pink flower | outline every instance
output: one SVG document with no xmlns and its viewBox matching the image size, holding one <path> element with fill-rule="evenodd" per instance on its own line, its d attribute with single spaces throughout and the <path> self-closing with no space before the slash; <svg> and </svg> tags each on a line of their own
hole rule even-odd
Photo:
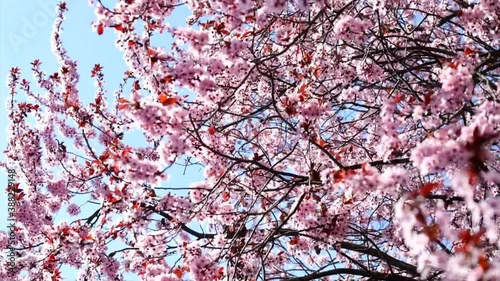
<svg viewBox="0 0 500 281">
<path fill-rule="evenodd" d="M 73 203 L 72 203 L 68 206 L 67 211 L 71 216 L 77 216 L 81 211 L 79 206 Z"/>
</svg>

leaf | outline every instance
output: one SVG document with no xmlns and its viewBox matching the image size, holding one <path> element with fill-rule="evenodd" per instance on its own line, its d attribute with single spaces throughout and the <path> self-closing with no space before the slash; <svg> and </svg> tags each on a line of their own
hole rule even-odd
<svg viewBox="0 0 500 281">
<path fill-rule="evenodd" d="M 96 97 L 95 102 L 96 105 L 100 105 L 100 104 L 102 101 L 102 96 L 100 95 Z"/>
<path fill-rule="evenodd" d="M 97 33 L 98 35 L 102 35 L 104 31 L 104 27 L 103 24 L 101 24 L 97 26 Z"/>
<path fill-rule="evenodd" d="M 283 220 L 281 221 L 285 220 L 288 215 L 286 212 L 282 211 L 281 212 L 280 216 L 280 220 Z"/>
<path fill-rule="evenodd" d="M 305 63 L 306 65 L 311 63 L 312 59 L 312 55 L 310 53 L 306 53 L 304 56 L 303 61 L 304 65 Z"/>
<path fill-rule="evenodd" d="M 310 96 L 306 93 L 302 93 L 301 95 L 300 93 L 299 99 L 302 103 L 303 102 Z"/>
<path fill-rule="evenodd" d="M 470 184 L 468 185 L 473 185 L 478 181 L 479 177 L 478 173 L 474 168 L 473 170 L 472 168 L 468 170 L 469 179 L 468 183 Z"/>
<path fill-rule="evenodd" d="M 429 91 L 424 97 L 424 103 L 425 105 L 429 105 L 430 104 L 433 93 L 433 91 Z"/>
<path fill-rule="evenodd" d="M 115 29 L 121 32 L 125 32 L 127 30 L 120 24 L 118 24 L 114 26 Z"/>
<path fill-rule="evenodd" d="M 438 182 L 434 182 L 432 183 L 428 183 L 424 184 L 420 190 L 419 194 L 424 197 L 428 196 L 432 191 L 441 185 L 442 184 Z"/>
<path fill-rule="evenodd" d="M 403 99 L 403 98 L 400 94 L 396 94 L 394 98 L 394 101 L 397 103 L 401 102 Z"/>
<path fill-rule="evenodd" d="M 319 137 L 318 138 L 317 143 L 322 147 L 325 145 L 325 141 Z"/>
<path fill-rule="evenodd" d="M 160 95 L 159 100 L 160 103 L 165 106 L 171 105 L 176 103 L 177 102 L 177 98 L 172 97 L 168 97 L 165 93 L 162 92 Z"/>
<path fill-rule="evenodd" d="M 53 275 L 52 276 L 52 281 L 62 280 L 61 279 L 60 273 L 61 273 L 59 269 L 56 268 L 54 271 Z"/>
<path fill-rule="evenodd" d="M 122 157 L 126 157 L 129 153 L 131 150 L 132 152 L 132 147 L 126 146 L 128 147 L 124 148 L 121 154 Z"/>
<path fill-rule="evenodd" d="M 127 99 L 123 98 L 119 98 L 118 101 L 120 103 L 130 103 Z"/>
<path fill-rule="evenodd" d="M 15 196 L 14 196 L 16 200 L 16 201 L 20 201 L 23 197 L 24 199 L 25 194 L 26 193 L 23 192 L 15 194 Z"/>
<path fill-rule="evenodd" d="M 119 110 L 121 110 L 129 108 L 130 105 L 128 104 L 120 104 L 118 107 Z"/>
<path fill-rule="evenodd" d="M 300 87 L 298 92 L 300 93 L 304 93 L 307 87 L 307 85 L 305 84 Z"/>
<path fill-rule="evenodd" d="M 423 229 L 423 232 L 428 236 L 431 241 L 435 241 L 439 240 L 440 230 L 439 225 L 437 224 L 433 224 L 429 226 L 425 226 Z"/>
<path fill-rule="evenodd" d="M 480 141 L 481 137 L 480 131 L 478 126 L 477 125 L 474 129 L 473 134 L 473 141 L 474 143 L 478 143 Z"/>
<path fill-rule="evenodd" d="M 317 79 L 321 74 L 321 70 L 320 68 L 316 68 L 313 73 L 313 74 Z"/>
<path fill-rule="evenodd" d="M 177 269 L 174 269 L 173 273 L 180 279 L 181 279 L 183 275 L 183 271 L 179 268 L 175 268 Z"/>
<path fill-rule="evenodd" d="M 294 106 L 287 106 L 285 107 L 285 111 L 288 115 L 292 116 L 296 114 L 296 110 Z"/>
<path fill-rule="evenodd" d="M 165 83 L 169 83 L 170 84 L 175 80 L 172 75 L 168 75 L 161 79 L 161 82 Z"/>
<path fill-rule="evenodd" d="M 84 236 L 86 235 L 82 236 L 85 237 L 82 239 L 86 240 L 95 241 L 95 240 L 91 234 L 87 234 L 89 235 Z"/>
<path fill-rule="evenodd" d="M 316 254 L 319 255 L 321 253 L 321 249 L 317 244 L 314 248 Z"/>
<path fill-rule="evenodd" d="M 64 235 L 68 235 L 70 233 L 71 229 L 70 228 L 66 226 L 67 227 L 64 227 L 61 231 Z"/>
<path fill-rule="evenodd" d="M 119 199 L 115 197 L 114 197 L 112 193 L 111 193 L 107 195 L 106 200 L 107 201 L 111 203 L 115 203 L 119 201 Z M 110 180 L 111 182 L 111 179 Z"/>
<path fill-rule="evenodd" d="M 246 38 L 247 36 L 248 38 L 248 35 L 252 34 L 252 31 L 247 31 L 243 33 L 240 37 L 242 39 Z"/>
<path fill-rule="evenodd" d="M 52 262 L 56 262 L 56 259 L 54 254 L 50 254 L 48 258 L 47 262 L 51 263 Z"/>
<path fill-rule="evenodd" d="M 15 192 L 19 192 L 23 190 L 19 188 L 20 184 L 19 182 L 17 183 L 16 183 L 7 188 L 9 190 Z"/>
<path fill-rule="evenodd" d="M 119 179 L 117 177 L 111 176 L 109 180 L 111 184 L 112 183 L 115 181 L 118 181 Z"/>
<path fill-rule="evenodd" d="M 291 239 L 289 243 L 290 245 L 294 245 L 298 244 L 299 240 L 299 237 L 295 237 L 291 238 Z"/>
<path fill-rule="evenodd" d="M 320 202 L 321 201 L 321 197 L 315 193 L 313 193 L 311 197 L 312 197 L 312 200 L 313 198 L 316 202 Z"/>
<path fill-rule="evenodd" d="M 141 88 L 139 82 L 140 81 L 135 81 L 134 84 L 134 90 L 140 90 Z"/>
<path fill-rule="evenodd" d="M 451 61 L 448 65 L 449 67 L 453 69 L 457 69 L 458 65 L 456 63 L 452 62 Z"/>
<path fill-rule="evenodd" d="M 485 255 L 481 255 L 478 260 L 478 263 L 480 267 L 481 267 L 483 271 L 487 271 L 490 266 L 488 260 Z"/>
<path fill-rule="evenodd" d="M 216 132 L 215 128 L 212 126 L 210 128 L 209 126 L 208 132 L 210 135 L 214 135 Z"/>
<path fill-rule="evenodd" d="M 127 190 L 130 184 L 128 183 L 126 183 L 122 188 L 121 192 L 123 192 L 121 193 L 125 195 L 127 194 Z"/>
<path fill-rule="evenodd" d="M 338 170 L 333 173 L 334 183 L 338 183 L 343 181 L 344 179 L 348 174 L 349 173 L 345 170 Z"/>
</svg>

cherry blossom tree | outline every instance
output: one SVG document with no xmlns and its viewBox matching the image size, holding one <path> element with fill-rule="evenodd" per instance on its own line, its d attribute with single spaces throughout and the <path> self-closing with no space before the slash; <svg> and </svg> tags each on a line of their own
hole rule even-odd
<svg viewBox="0 0 500 281">
<path fill-rule="evenodd" d="M 38 59 L 31 64 L 35 84 L 44 90 L 35 92 L 16 66 L 11 70 L 8 83 L 10 90 L 8 167 L 17 169 L 22 184 L 10 187 L 17 197 L 18 268 L 14 275 L 26 274 L 25 280 L 62 280 L 62 265 L 79 268 L 78 280 L 126 280 L 125 273 L 147 280 L 500 280 L 499 236 L 500 208 L 499 190 L 500 58 L 500 2 L 493 0 L 351 0 L 238 0 L 122 0 L 109 4 L 90 0 L 97 16 L 93 25 L 97 35 L 112 32 L 129 68 L 120 85 L 106 86 L 102 68 L 98 63 L 91 73 L 79 73 L 77 63 L 69 57 L 59 36 L 69 4 L 60 3 L 52 37 L 54 52 L 61 66 L 57 73 L 45 74 Z M 163 186 L 172 165 L 202 165 L 204 179 L 182 192 Z M 78 84 L 81 75 L 94 77 L 97 91 L 92 103 L 83 102 Z M 187 7 L 193 12 L 184 28 L 168 22 L 173 10 Z M 141 147 L 128 144 L 125 137 L 138 128 L 147 140 Z M 84 206 L 70 202 L 87 195 L 95 212 L 90 216 L 81 216 Z M 52 216 L 64 206 L 75 221 L 58 223 Z M 168 34 L 176 40 L 170 48 L 153 44 Z M 14 280 L 3 260 L 0 280 Z M 7 249 L 7 235 L 0 234 L 0 247 Z M 114 250 L 107 246 L 117 240 L 123 247 Z"/>
</svg>

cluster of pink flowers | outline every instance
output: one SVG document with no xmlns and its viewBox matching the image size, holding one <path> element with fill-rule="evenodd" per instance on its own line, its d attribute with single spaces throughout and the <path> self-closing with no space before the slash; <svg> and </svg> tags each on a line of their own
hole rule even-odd
<svg viewBox="0 0 500 281">
<path fill-rule="evenodd" d="M 9 75 L 9 131 L 8 162 L 0 165 L 18 171 L 19 185 L 7 187 L 16 200 L 17 238 L 23 253 L 19 275 L 38 280 L 62 280 L 64 265 L 78 268 L 78 280 L 124 280 L 123 274 L 133 274 L 144 280 L 302 280 L 369 277 L 380 279 L 496 280 L 500 277 L 499 242 L 500 129 L 498 27 L 498 1 L 486 0 L 460 4 L 455 1 L 333 1 L 279 0 L 247 1 L 207 0 L 182 2 L 171 0 L 126 0 L 107 7 L 100 1 L 90 1 L 95 7 L 95 36 L 113 31 L 128 68 L 119 87 L 108 96 L 102 66 L 97 63 L 88 75 L 95 81 L 95 96 L 82 96 L 77 85 L 82 74 L 60 39 L 67 3 L 60 3 L 52 37 L 52 48 L 61 68 L 52 74 L 43 73 L 39 59 L 31 63 L 35 86 L 21 76 L 20 68 L 12 68 Z M 174 172 L 182 164 L 187 175 L 197 171 L 204 179 L 180 188 Z M 173 26 L 168 17 L 182 6 L 192 9 L 186 27 Z M 173 39 L 171 46 L 158 45 L 158 39 L 169 34 Z M 57 212 L 66 212 L 74 221 L 59 221 Z M 8 237 L 0 232 L 0 249 L 6 249 Z M 7 266 L 0 267 L 0 279 L 8 280 Z"/>
<path fill-rule="evenodd" d="M 344 16 L 337 21 L 333 29 L 338 39 L 350 41 L 360 42 L 359 40 L 365 37 L 364 32 L 373 26 L 370 22 L 348 15 Z"/>
</svg>

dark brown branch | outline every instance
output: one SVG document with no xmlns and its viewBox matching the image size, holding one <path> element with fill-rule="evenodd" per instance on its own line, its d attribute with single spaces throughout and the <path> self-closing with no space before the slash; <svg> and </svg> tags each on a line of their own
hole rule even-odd
<svg viewBox="0 0 500 281">
<path fill-rule="evenodd" d="M 319 272 L 310 274 L 306 276 L 286 279 L 283 280 L 292 281 L 302 281 L 317 280 L 324 277 L 335 275 L 345 274 L 361 276 L 370 278 L 370 280 L 376 280 L 399 281 L 415 281 L 416 279 L 396 274 L 391 274 L 376 272 L 372 272 L 358 269 L 340 268 L 341 269 L 336 269 Z"/>
<path fill-rule="evenodd" d="M 180 226 L 181 230 L 182 230 L 194 236 L 199 239 L 211 239 L 215 237 L 215 234 L 207 234 L 196 231 L 190 228 L 184 224 L 182 223 L 177 224 Z M 159 215 L 172 222 L 174 218 L 170 215 L 165 212 L 157 210 L 155 210 L 154 206 L 149 206 L 144 203 L 141 203 L 141 207 L 153 212 Z"/>
<path fill-rule="evenodd" d="M 412 275 L 417 276 L 418 274 L 416 267 L 412 265 L 405 262 L 399 260 L 385 253 L 381 252 L 376 249 L 368 247 L 347 242 L 340 242 L 340 247 L 344 249 L 353 251 L 377 257 L 384 260 L 389 264 L 400 269 L 404 270 Z"/>
<path fill-rule="evenodd" d="M 410 159 L 408 158 L 398 158 L 400 159 L 395 159 L 387 161 L 387 162 L 381 160 L 369 162 L 367 163 L 371 165 L 372 166 L 381 166 L 399 164 L 403 164 L 410 163 Z M 347 166 L 346 165 L 345 169 L 353 169 L 353 170 L 362 168 L 362 165 L 364 164 L 353 164 L 355 165 Z"/>
</svg>

